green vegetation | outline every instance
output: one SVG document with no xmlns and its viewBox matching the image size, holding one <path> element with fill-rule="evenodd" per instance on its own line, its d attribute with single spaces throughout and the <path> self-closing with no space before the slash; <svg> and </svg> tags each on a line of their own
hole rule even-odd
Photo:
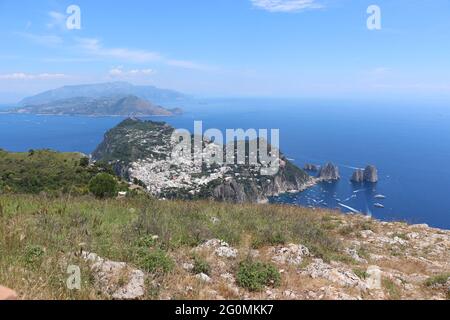
<svg viewBox="0 0 450 320">
<path fill-rule="evenodd" d="M 382 284 L 385 289 L 389 295 L 389 298 L 392 300 L 399 300 L 401 296 L 401 292 L 400 288 L 391 280 L 386 278 L 382 280 Z"/>
<path fill-rule="evenodd" d="M 206 260 L 202 258 L 197 255 L 194 255 L 194 267 L 192 271 L 194 274 L 198 274 L 203 273 L 209 275 L 210 275 L 211 269 L 210 265 L 209 264 Z"/>
<path fill-rule="evenodd" d="M 251 291 L 260 291 L 264 289 L 264 286 L 276 286 L 280 285 L 281 277 L 279 272 L 276 267 L 270 264 L 259 262 L 254 262 L 250 260 L 245 260 L 240 263 L 238 269 L 236 276 L 237 283 L 242 287 L 247 289 Z"/>
<path fill-rule="evenodd" d="M 174 260 L 178 252 L 190 252 L 192 248 L 207 240 L 215 238 L 221 239 L 237 247 L 245 247 L 256 241 L 261 243 L 268 225 L 276 232 L 282 231 L 286 242 L 303 243 L 319 254 L 330 258 L 334 256 L 341 257 L 340 243 L 331 232 L 324 230 L 322 216 L 330 213 L 289 206 L 217 203 L 206 201 L 159 201 L 143 196 L 128 197 L 124 199 L 100 199 L 89 196 L 75 197 L 71 196 L 25 195 L 3 194 L 0 199 L 0 283 L 20 291 L 26 291 L 29 297 L 50 299 L 59 298 L 86 298 L 99 297 L 94 287 L 89 266 L 76 254 L 82 249 L 115 261 L 122 261 L 156 275 L 162 283 L 177 267 Z M 275 270 L 264 264 L 243 263 L 239 269 L 240 282 L 246 287 L 257 289 L 261 282 L 276 285 L 279 280 Z M 65 287 L 67 264 L 79 265 L 84 276 L 81 291 L 71 292 Z M 194 260 L 195 269 L 205 273 L 210 269 L 207 262 L 199 257 Z"/>
<path fill-rule="evenodd" d="M 88 194 L 88 182 L 100 172 L 104 172 L 113 173 L 108 166 L 101 163 L 95 165 L 89 166 L 89 162 L 85 156 L 79 153 L 60 153 L 49 150 L 31 150 L 25 153 L 9 153 L 0 149 L 0 193 L 30 193 L 35 194 L 43 192 L 50 194 L 69 193 L 75 195 Z"/>
<path fill-rule="evenodd" d="M 356 268 L 354 269 L 353 270 L 353 271 L 360 279 L 365 280 L 368 276 L 367 272 L 365 272 L 367 271 L 362 269 Z"/>
<path fill-rule="evenodd" d="M 166 252 L 161 249 L 155 249 L 153 250 L 145 251 L 141 251 L 139 258 L 139 262 L 138 265 L 145 271 L 152 273 L 162 273 L 164 274 L 169 272 L 174 268 L 174 263 L 172 259 L 168 256 Z"/>
<path fill-rule="evenodd" d="M 117 194 L 118 185 L 117 181 L 115 177 L 107 173 L 99 173 L 89 181 L 89 191 L 94 195 L 99 198 L 104 198 L 113 197 Z"/>
<path fill-rule="evenodd" d="M 25 248 L 24 254 L 24 258 L 26 265 L 31 266 L 31 267 L 37 265 L 42 262 L 43 257 L 44 253 L 44 249 L 40 246 L 34 245 L 30 245 Z"/>
<path fill-rule="evenodd" d="M 437 285 L 445 285 L 450 278 L 450 272 L 448 273 L 440 274 L 429 278 L 429 279 L 426 280 L 425 285 L 429 287 L 431 287 Z"/>
</svg>

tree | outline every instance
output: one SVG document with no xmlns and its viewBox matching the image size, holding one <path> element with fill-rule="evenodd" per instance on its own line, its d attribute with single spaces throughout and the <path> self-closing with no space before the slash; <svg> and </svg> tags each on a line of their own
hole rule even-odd
<svg viewBox="0 0 450 320">
<path fill-rule="evenodd" d="M 89 183 L 89 191 L 97 197 L 100 198 L 114 197 L 117 193 L 118 185 L 117 181 L 115 177 L 107 173 L 100 173 L 93 177 Z"/>
<path fill-rule="evenodd" d="M 89 164 L 89 158 L 87 157 L 82 157 L 80 160 L 79 166 L 80 165 L 82 167 L 87 167 Z"/>
</svg>

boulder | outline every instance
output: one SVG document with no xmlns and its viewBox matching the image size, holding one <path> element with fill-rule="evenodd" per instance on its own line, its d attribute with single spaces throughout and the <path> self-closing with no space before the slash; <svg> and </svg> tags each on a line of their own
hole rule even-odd
<svg viewBox="0 0 450 320">
<path fill-rule="evenodd" d="M 286 247 L 282 247 L 274 248 L 272 251 L 274 254 L 271 261 L 282 264 L 300 265 L 303 261 L 303 257 L 310 255 L 309 249 L 302 245 L 290 244 Z"/>
<path fill-rule="evenodd" d="M 214 252 L 217 256 L 227 258 L 236 258 L 238 253 L 238 250 L 230 246 L 229 245 L 229 244 L 224 241 L 217 239 L 211 239 L 202 244 L 195 249 L 196 250 L 209 249 L 214 249 Z"/>
<path fill-rule="evenodd" d="M 314 279 L 318 278 L 322 278 L 339 285 L 343 287 L 351 287 L 356 288 L 363 291 L 367 290 L 367 286 L 365 282 L 360 279 L 353 271 L 340 267 L 333 266 L 329 264 L 325 263 L 320 259 L 314 259 L 313 263 L 307 266 L 305 270 L 302 273 L 309 276 Z"/>
<path fill-rule="evenodd" d="M 203 282 L 208 283 L 212 281 L 212 280 L 209 276 L 204 273 L 199 273 L 201 274 L 197 274 L 195 277 L 199 280 Z"/>
<path fill-rule="evenodd" d="M 114 299 L 121 300 L 133 300 L 141 298 L 145 293 L 145 275 L 143 271 L 132 268 L 123 262 L 117 262 L 103 259 L 94 253 L 84 252 L 83 250 L 81 257 L 90 264 L 94 276 L 95 284 L 102 293 Z"/>
</svg>

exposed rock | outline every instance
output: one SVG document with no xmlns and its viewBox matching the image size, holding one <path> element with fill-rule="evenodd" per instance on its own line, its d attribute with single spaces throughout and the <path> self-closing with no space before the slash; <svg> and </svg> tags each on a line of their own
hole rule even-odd
<svg viewBox="0 0 450 320">
<path fill-rule="evenodd" d="M 298 298 L 298 296 L 294 291 L 290 290 L 286 290 L 283 292 L 283 296 L 288 299 L 294 300 Z"/>
<path fill-rule="evenodd" d="M 132 268 L 123 262 L 117 262 L 103 259 L 94 253 L 82 252 L 81 257 L 86 261 L 91 264 L 91 269 L 93 272 L 95 281 L 98 288 L 102 293 L 114 299 L 121 300 L 135 300 L 145 295 L 145 274 L 140 270 Z"/>
<path fill-rule="evenodd" d="M 215 254 L 220 257 L 231 258 L 236 258 L 237 256 L 237 250 L 233 248 L 229 247 L 221 246 L 223 247 L 220 247 L 215 250 Z"/>
<path fill-rule="evenodd" d="M 363 258 L 360 257 L 357 250 L 353 248 L 346 248 L 345 251 L 349 256 L 357 262 L 360 263 L 366 264 L 367 262 L 367 260 Z"/>
<path fill-rule="evenodd" d="M 364 170 L 360 169 L 357 169 L 353 174 L 351 178 L 351 181 L 355 183 L 360 183 L 364 182 Z"/>
<path fill-rule="evenodd" d="M 207 249 L 215 249 L 214 252 L 217 256 L 227 258 L 236 258 L 238 253 L 237 249 L 234 248 L 229 246 L 229 244 L 221 240 L 217 239 L 211 239 L 197 247 L 196 250 Z"/>
<path fill-rule="evenodd" d="M 315 291 L 308 291 L 306 294 L 308 299 L 313 300 L 361 300 L 361 296 L 355 296 L 348 294 L 344 292 L 340 289 L 332 286 L 327 286 L 319 289 Z"/>
<path fill-rule="evenodd" d="M 340 179 L 340 176 L 338 167 L 331 163 L 328 163 L 320 169 L 318 178 L 325 181 L 335 181 Z"/>
<path fill-rule="evenodd" d="M 191 263 L 184 263 L 182 266 L 183 269 L 189 272 L 190 272 L 194 269 L 194 265 Z"/>
<path fill-rule="evenodd" d="M 209 276 L 204 273 L 199 273 L 201 274 L 197 274 L 195 277 L 201 281 L 208 283 L 212 281 L 212 280 Z"/>
<path fill-rule="evenodd" d="M 361 290 L 366 290 L 367 288 L 366 284 L 352 271 L 345 269 L 342 267 L 332 266 L 324 262 L 320 259 L 314 259 L 314 262 L 307 266 L 303 272 L 304 274 L 308 275 L 313 278 L 321 278 L 326 279 L 339 285 L 345 287 L 353 287 L 357 288 Z"/>
<path fill-rule="evenodd" d="M 366 167 L 364 171 L 364 180 L 365 182 L 376 183 L 378 182 L 378 172 L 376 167 L 372 165 L 370 165 Z"/>
<path fill-rule="evenodd" d="M 272 261 L 277 262 L 275 263 L 286 264 L 299 265 L 303 262 L 303 257 L 310 255 L 309 249 L 302 245 L 290 244 L 286 247 L 279 247 L 272 250 L 275 255 L 272 257 Z"/>
<path fill-rule="evenodd" d="M 254 249 L 253 249 L 249 251 L 249 256 L 252 258 L 258 258 L 260 256 L 260 252 L 258 250 Z"/>
<path fill-rule="evenodd" d="M 359 232 L 361 233 L 360 234 L 362 238 L 366 239 L 372 237 L 374 234 L 375 233 L 371 230 L 363 230 Z"/>
</svg>

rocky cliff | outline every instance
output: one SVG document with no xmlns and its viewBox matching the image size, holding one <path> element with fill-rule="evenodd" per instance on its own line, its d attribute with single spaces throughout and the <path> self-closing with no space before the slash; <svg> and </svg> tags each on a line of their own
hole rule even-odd
<svg viewBox="0 0 450 320">
<path fill-rule="evenodd" d="M 340 179 L 340 175 L 338 167 L 331 163 L 328 163 L 320 169 L 318 177 L 320 180 L 327 181 L 335 181 Z"/>
<path fill-rule="evenodd" d="M 163 122 L 142 121 L 135 119 L 127 119 L 106 133 L 103 141 L 92 154 L 94 160 L 102 160 L 112 163 L 117 173 L 131 181 L 143 183 L 152 195 L 162 198 L 202 199 L 209 198 L 225 201 L 240 202 L 261 202 L 266 201 L 268 197 L 277 195 L 285 192 L 302 190 L 311 182 L 311 178 L 302 170 L 295 166 L 281 154 L 279 158 L 279 171 L 274 175 L 261 175 L 261 169 L 265 166 L 260 164 L 238 163 L 231 164 L 203 163 L 201 168 L 195 167 L 189 162 L 181 162 L 177 159 L 172 159 L 171 155 L 174 145 L 170 138 L 175 129 Z M 204 141 L 202 154 L 218 148 L 226 150 L 226 146 L 220 146 L 208 141 Z"/>
</svg>

